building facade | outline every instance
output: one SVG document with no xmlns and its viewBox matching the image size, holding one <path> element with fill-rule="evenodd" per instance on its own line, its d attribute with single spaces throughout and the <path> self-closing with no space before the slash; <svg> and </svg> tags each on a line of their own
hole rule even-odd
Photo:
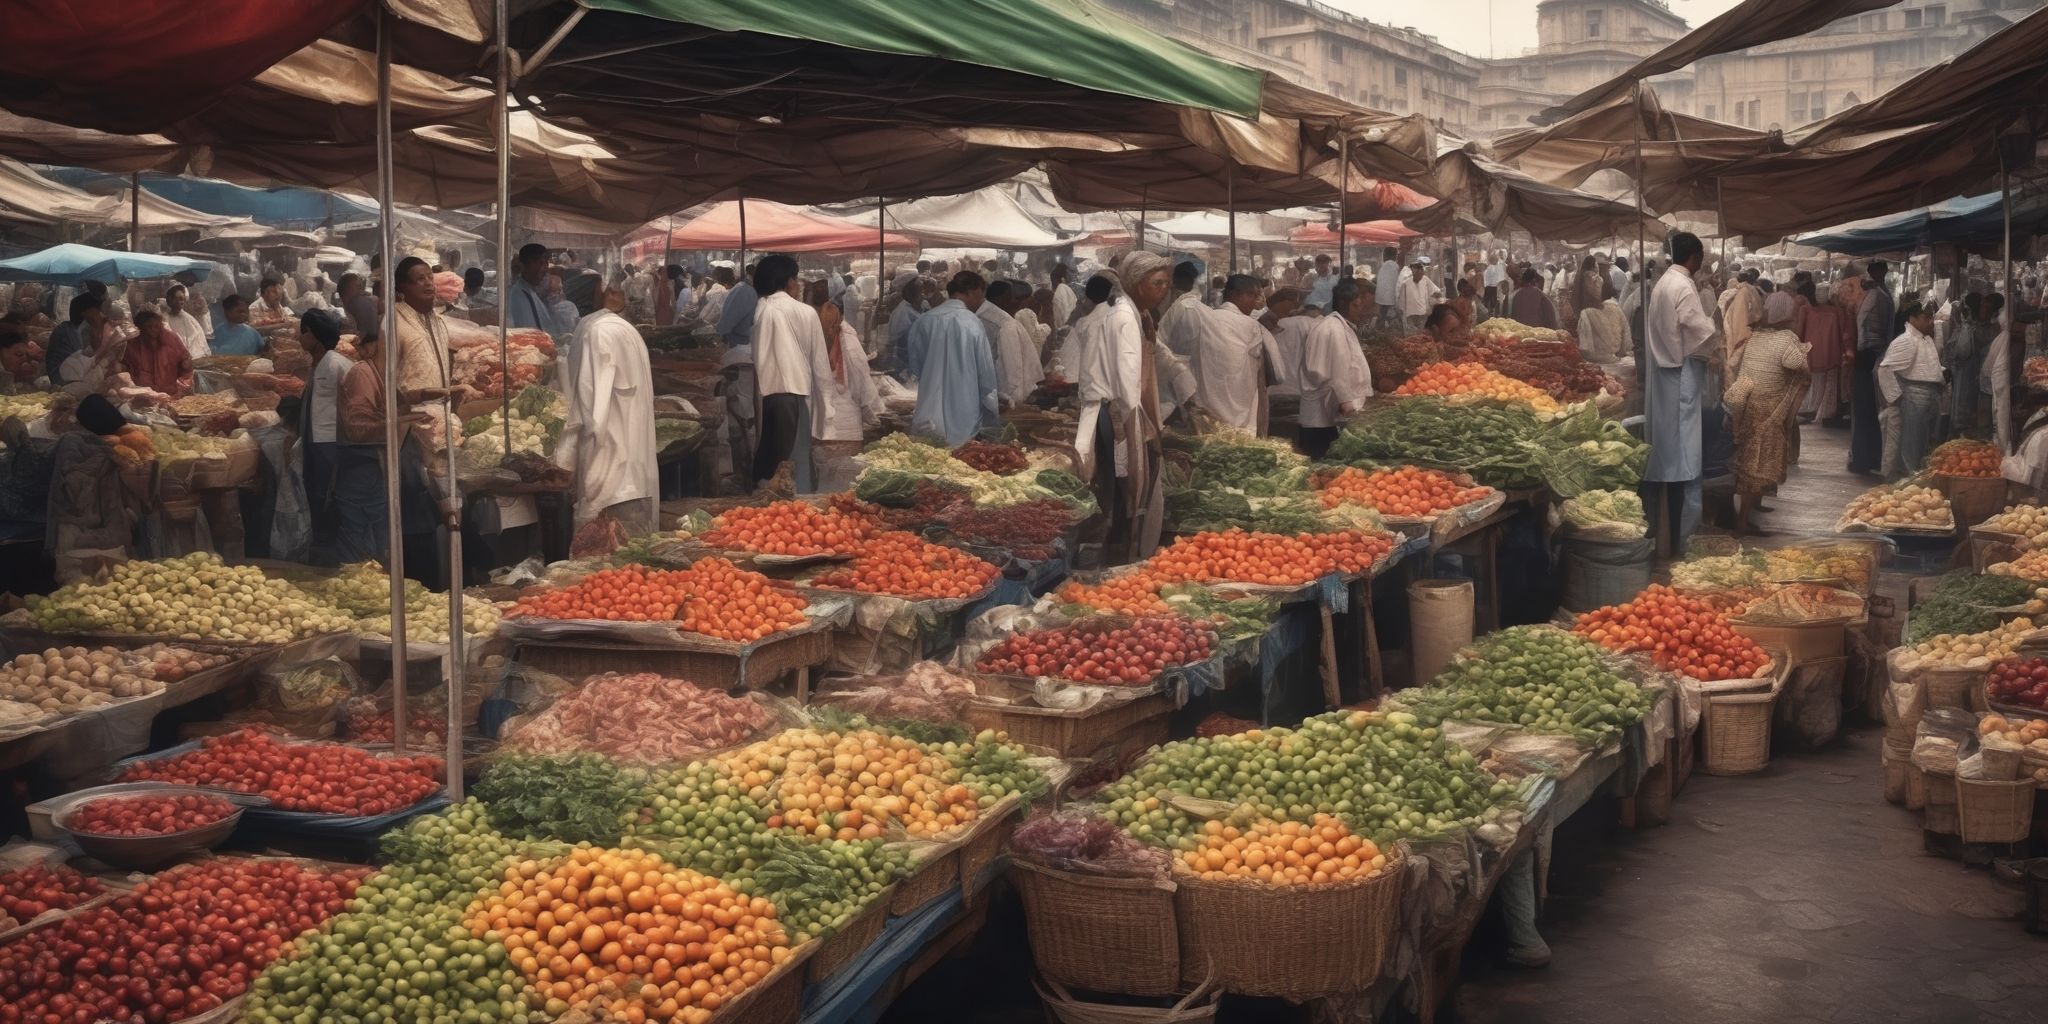
<svg viewBox="0 0 2048 1024">
<path fill-rule="evenodd" d="M 1538 5 L 1538 46 L 1524 55 L 1485 61 L 1480 77 L 1475 129 L 1482 134 L 1528 124 L 1531 117 L 1545 108 L 1609 80 L 1689 30 L 1685 21 L 1659 0 L 1546 0 Z M 1681 82 L 1659 83 L 1659 94 L 1682 108 L 1689 90 Z"/>
</svg>

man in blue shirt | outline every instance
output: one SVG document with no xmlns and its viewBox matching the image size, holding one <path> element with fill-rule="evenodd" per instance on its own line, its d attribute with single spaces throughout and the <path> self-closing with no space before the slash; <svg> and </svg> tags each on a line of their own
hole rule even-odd
<svg viewBox="0 0 2048 1024">
<path fill-rule="evenodd" d="M 528 243 L 519 250 L 517 262 L 517 276 L 508 287 L 506 312 L 508 327 L 538 329 L 559 337 L 574 330 L 575 323 L 561 324 L 544 292 L 549 268 L 548 250 L 544 244 Z"/>
<path fill-rule="evenodd" d="M 87 290 L 74 296 L 70 303 L 67 321 L 53 329 L 45 353 L 44 372 L 53 388 L 64 385 L 60 370 L 65 360 L 80 352 L 94 350 L 102 334 L 106 320 L 103 310 L 103 299 L 97 294 Z"/>
<path fill-rule="evenodd" d="M 730 348 L 750 344 L 756 311 L 760 298 L 752 283 L 756 267 L 751 265 L 746 268 L 745 279 L 733 287 L 725 299 L 716 327 L 718 335 Z"/>
<path fill-rule="evenodd" d="M 981 428 L 997 422 L 999 382 L 987 329 L 976 313 L 985 299 L 986 281 L 974 272 L 962 271 L 951 278 L 947 287 L 948 299 L 918 319 L 911 330 L 907 345 L 908 367 L 919 378 L 918 398 L 912 420 L 912 433 L 943 438 L 948 447 L 955 447 L 974 437 Z"/>
<path fill-rule="evenodd" d="M 226 322 L 216 332 L 210 344 L 213 355 L 232 355 L 255 356 L 262 352 L 264 345 L 263 336 L 248 324 L 249 310 L 247 301 L 237 294 L 230 294 L 222 299 L 223 318 Z"/>
</svg>

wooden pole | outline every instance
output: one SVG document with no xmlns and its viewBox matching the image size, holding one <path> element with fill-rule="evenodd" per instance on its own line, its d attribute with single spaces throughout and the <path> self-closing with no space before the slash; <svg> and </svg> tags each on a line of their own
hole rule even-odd
<svg viewBox="0 0 2048 1024">
<path fill-rule="evenodd" d="M 751 285 L 751 278 L 745 275 L 747 251 L 747 227 L 745 199 L 744 193 L 740 192 L 738 200 L 738 214 L 740 233 L 740 246 L 737 270 L 747 282 Z"/>
<path fill-rule="evenodd" d="M 385 458 L 387 550 L 385 562 L 390 578 L 391 663 L 390 671 L 394 710 L 392 744 L 395 753 L 402 756 L 407 748 L 406 608 L 399 458 L 403 436 L 397 384 L 395 342 L 398 299 L 395 270 L 396 240 L 393 182 L 391 15 L 380 5 L 378 9 L 377 100 L 376 114 L 383 319 L 379 343 L 384 346 Z"/>
<path fill-rule="evenodd" d="M 1137 235 L 1136 242 L 1138 250 L 1147 251 L 1146 236 L 1146 228 L 1149 203 L 1149 189 L 1141 191 L 1141 202 L 1140 213 L 1137 225 Z"/>
<path fill-rule="evenodd" d="M 2004 303 L 2001 315 L 2007 325 L 2007 372 L 2009 377 L 2004 414 L 2008 425 L 2006 439 L 2008 452 L 2017 452 L 2021 424 L 2012 423 L 2011 399 L 2023 386 L 2023 366 L 2025 358 L 2023 331 L 2017 320 L 2017 307 L 2014 286 L 2012 215 L 2012 196 L 2008 171 L 2005 164 L 2005 152 L 2001 145 L 1999 151 L 2003 226 L 2003 253 Z M 1994 417 L 2002 411 L 1994 407 Z"/>
<path fill-rule="evenodd" d="M 127 248 L 132 252 L 140 252 L 139 199 L 141 188 L 139 181 L 139 171 L 131 172 L 130 209 L 130 229 Z"/>
<path fill-rule="evenodd" d="M 1347 233 L 1347 213 L 1344 205 L 1348 197 L 1348 175 L 1349 171 L 1348 150 L 1348 134 L 1340 135 L 1340 186 L 1337 207 L 1338 230 L 1337 271 L 1340 275 L 1344 273 Z"/>
<path fill-rule="evenodd" d="M 1227 211 L 1229 226 L 1229 272 L 1234 275 L 1238 268 L 1238 254 L 1234 198 L 1234 163 L 1228 169 L 1226 184 L 1226 201 L 1229 207 Z"/>
</svg>

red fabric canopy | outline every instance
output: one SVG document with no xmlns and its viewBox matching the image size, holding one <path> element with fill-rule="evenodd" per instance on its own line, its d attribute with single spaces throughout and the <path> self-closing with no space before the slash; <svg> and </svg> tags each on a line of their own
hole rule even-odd
<svg viewBox="0 0 2048 1024">
<path fill-rule="evenodd" d="M 120 0 L 7 0 L 8 14 L 0 39 L 0 96 L 13 113 L 117 133 L 146 133 L 199 112 L 221 95 L 317 39 L 331 27 L 362 9 L 361 0 Z"/>
<path fill-rule="evenodd" d="M 1374 220 L 1347 225 L 1344 241 L 1348 245 L 1383 245 L 1396 243 L 1405 238 L 1417 237 L 1421 234 L 1396 220 Z M 1336 246 L 1339 241 L 1337 232 L 1325 223 L 1304 224 L 1289 233 L 1290 244 L 1308 247 Z"/>
<path fill-rule="evenodd" d="M 872 227 L 763 200 L 746 199 L 746 235 L 743 246 L 751 252 L 815 252 L 838 253 L 875 251 L 883 237 Z M 735 250 L 742 247 L 738 201 L 721 202 L 700 216 L 674 229 L 667 248 L 680 251 Z M 649 235 L 633 239 L 626 248 L 628 260 L 646 259 L 661 252 L 664 247 L 659 228 Z M 919 250 L 919 243 L 901 234 L 887 233 L 887 249 L 907 251 Z"/>
</svg>

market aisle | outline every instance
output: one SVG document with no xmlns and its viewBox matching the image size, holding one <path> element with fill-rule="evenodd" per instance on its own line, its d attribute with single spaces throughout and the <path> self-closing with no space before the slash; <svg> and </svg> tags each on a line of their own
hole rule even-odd
<svg viewBox="0 0 2048 1024">
<path fill-rule="evenodd" d="M 1560 836 L 1541 926 L 1555 956 L 1548 970 L 1520 970 L 1500 965 L 1498 943 L 1475 942 L 1447 1019 L 1462 1024 L 1575 1024 L 1860 1021 L 2040 1022 L 2048 997 L 2048 940 L 2026 934 L 2015 919 L 2022 896 L 1987 873 L 1922 854 L 1918 816 L 1883 801 L 1878 729 L 1863 727 L 1823 753 L 1781 756 L 1761 775 L 1726 778 L 1694 776 L 1666 826 L 1636 833 L 1606 828 L 1587 818 Z"/>
<path fill-rule="evenodd" d="M 1878 478 L 1849 473 L 1846 466 L 1850 430 L 1809 424 L 1801 428 L 1801 457 L 1776 495 L 1764 500 L 1774 511 L 1761 515 L 1759 524 L 1777 535 L 1788 536 L 1832 533 L 1849 499 L 1881 482 Z"/>
</svg>

